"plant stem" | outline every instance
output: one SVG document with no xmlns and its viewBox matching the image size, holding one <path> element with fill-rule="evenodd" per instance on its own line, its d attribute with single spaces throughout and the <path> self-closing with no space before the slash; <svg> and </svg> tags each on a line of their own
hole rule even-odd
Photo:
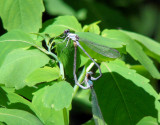
<svg viewBox="0 0 160 125">
<path fill-rule="evenodd" d="M 39 47 L 40 46 L 35 45 L 34 46 L 40 50 L 48 55 L 53 56 L 51 57 L 55 58 L 55 59 L 58 63 L 59 61 L 60 73 L 62 77 L 63 80 L 64 78 L 64 68 L 62 63 L 61 62 L 54 53 L 51 52 L 49 48 L 49 51 L 48 51 L 44 49 Z"/>
<path fill-rule="evenodd" d="M 64 125 L 68 125 L 70 123 L 68 123 L 67 110 L 66 108 L 63 108 L 63 115 L 64 121 Z"/>
</svg>

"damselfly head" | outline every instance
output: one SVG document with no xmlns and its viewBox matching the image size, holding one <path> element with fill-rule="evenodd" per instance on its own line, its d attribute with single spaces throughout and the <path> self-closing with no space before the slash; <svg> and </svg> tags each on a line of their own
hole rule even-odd
<svg viewBox="0 0 160 125">
<path fill-rule="evenodd" d="M 67 34 L 71 31 L 68 29 L 64 31 L 64 34 Z"/>
</svg>

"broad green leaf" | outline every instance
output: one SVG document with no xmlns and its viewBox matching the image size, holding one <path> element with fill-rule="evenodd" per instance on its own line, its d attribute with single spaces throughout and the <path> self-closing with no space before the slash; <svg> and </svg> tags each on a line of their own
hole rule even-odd
<svg viewBox="0 0 160 125">
<path fill-rule="evenodd" d="M 140 45 L 135 41 L 127 35 L 124 33 L 120 31 L 116 30 L 104 30 L 102 34 L 102 35 L 108 37 L 106 38 L 111 38 L 122 41 L 126 43 L 126 49 L 127 51 L 134 59 L 139 61 L 148 71 L 152 76 L 153 77 L 158 79 L 160 78 L 160 74 L 159 72 L 153 63 L 153 62 L 145 53 Z"/>
<path fill-rule="evenodd" d="M 101 78 L 96 81 L 95 80 L 94 86 L 97 96 L 102 113 L 106 123 L 110 125 L 134 125 L 144 117 L 147 116 L 157 117 L 157 113 L 158 113 L 157 109 L 155 107 L 155 102 L 159 103 L 156 98 L 159 96 L 156 92 L 148 82 L 149 82 L 149 80 L 142 76 L 138 74 L 137 74 L 135 70 L 128 69 L 128 68 L 123 62 L 119 60 L 115 60 L 108 63 L 102 63 L 101 67 L 102 71 L 103 74 Z"/>
<path fill-rule="evenodd" d="M 14 88 L 19 89 L 25 86 L 26 85 L 25 80 L 28 75 L 38 68 L 42 67 L 43 66 L 49 62 L 49 57 L 44 54 L 38 50 L 36 49 L 31 50 L 27 50 L 17 49 L 8 54 L 4 61 L 4 62 L 0 69 L 0 74 L 1 78 L 0 79 L 0 83 L 2 83 L 6 85 L 8 87 L 16 87 Z"/>
<path fill-rule="evenodd" d="M 54 108 L 48 108 L 44 106 L 43 102 L 43 98 L 45 90 L 45 88 L 43 88 L 34 93 L 33 101 L 32 102 L 34 107 L 34 111 L 39 118 L 41 120 L 42 120 L 45 125 L 54 125 L 52 124 L 59 125 L 65 125 L 64 122 L 63 110 L 56 111 Z M 53 96 L 49 97 L 52 98 L 52 97 Z"/>
<path fill-rule="evenodd" d="M 42 13 L 44 10 L 44 8 L 42 0 L 33 0 L 35 1 L 27 0 L 22 0 L 24 1 L 18 0 L 1 0 L 0 3 L 0 15 L 5 29 L 7 29 L 9 31 L 15 29 L 20 29 L 26 32 L 39 32 L 37 31 L 41 28 L 42 22 Z"/>
<path fill-rule="evenodd" d="M 159 57 L 160 59 L 160 44 L 154 40 L 150 39 L 150 38 L 136 33 L 122 30 L 122 31 L 131 37 L 131 38 L 136 40 L 148 49 L 149 51 L 158 56 L 157 59 L 154 55 L 152 56 L 151 54 L 151 56 L 159 61 L 160 61 Z"/>
<path fill-rule="evenodd" d="M 28 86 L 33 86 L 38 83 L 44 82 L 48 82 L 58 79 L 60 76 L 60 72 L 58 67 L 52 67 L 54 68 L 50 67 L 46 67 L 48 66 L 41 68 L 37 69 L 30 74 L 26 79 L 27 80 L 25 80 Z"/>
<path fill-rule="evenodd" d="M 56 36 L 61 34 L 65 31 L 63 30 L 69 29 L 77 32 L 81 32 L 82 30 L 82 28 L 80 24 L 77 19 L 73 16 L 60 16 L 56 18 L 53 23 L 49 25 L 49 26 L 45 28 L 44 33 L 48 33 L 52 36 Z"/>
<path fill-rule="evenodd" d="M 149 116 L 147 116 L 145 117 L 139 121 L 136 125 L 158 125 L 157 119 Z"/>
<path fill-rule="evenodd" d="M 20 48 L 28 47 L 32 46 L 34 42 L 33 39 L 30 38 L 29 35 L 19 30 L 13 30 L 15 31 L 11 31 L 7 33 L 0 37 L 0 53 L 1 57 L 0 62 L 0 67 L 8 53 L 15 49 Z"/>
<path fill-rule="evenodd" d="M 43 125 L 42 123 L 38 118 L 31 114 L 27 112 L 22 110 L 12 109 L 8 109 L 0 108 L 0 121 L 4 122 L 8 125 Z"/>
<path fill-rule="evenodd" d="M 46 107 L 50 108 L 54 108 L 56 110 L 62 110 L 63 108 L 67 108 L 71 105 L 72 97 L 73 90 L 72 86 L 67 82 L 65 81 L 61 81 L 56 83 L 55 82 L 52 86 L 48 86 L 45 90 L 44 96 L 43 98 L 43 102 Z"/>
<path fill-rule="evenodd" d="M 98 22 L 95 22 L 89 25 L 85 25 L 83 28 L 84 33 L 85 32 L 89 32 L 97 34 L 100 34 L 100 29 L 98 25 L 96 24 L 100 23 L 100 21 L 96 21 Z"/>
</svg>

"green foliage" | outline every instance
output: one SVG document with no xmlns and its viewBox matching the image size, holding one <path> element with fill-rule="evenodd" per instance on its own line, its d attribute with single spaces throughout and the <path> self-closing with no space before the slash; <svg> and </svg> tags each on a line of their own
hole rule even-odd
<svg viewBox="0 0 160 125">
<path fill-rule="evenodd" d="M 51 34 L 49 35 L 53 37 L 61 34 L 65 31 L 63 30 L 69 29 L 73 31 L 80 32 L 82 31 L 82 29 L 81 25 L 74 16 L 59 16 L 59 17 L 54 20 L 56 21 L 52 21 L 52 22 L 49 26 L 45 27 L 45 31 L 44 29 L 43 33 L 46 33 Z"/>
<path fill-rule="evenodd" d="M 1 57 L 0 61 L 0 65 L 2 64 L 5 58 L 8 53 L 15 49 L 26 47 L 30 47 L 33 42 L 34 42 L 33 39 L 30 38 L 28 34 L 23 33 L 22 31 L 14 30 L 15 31 L 11 31 L 7 33 L 0 37 L 0 45 L 1 43 L 0 50 L 1 50 L 0 53 Z"/>
<path fill-rule="evenodd" d="M 102 34 L 103 36 L 107 36 L 106 37 L 115 39 L 120 40 L 126 43 L 126 50 L 134 59 L 139 61 L 150 73 L 153 77 L 158 79 L 160 78 L 160 74 L 154 65 L 152 60 L 147 56 L 140 45 L 135 41 L 128 36 L 123 33 L 116 30 L 104 30 Z M 160 44 L 157 43 L 159 47 Z M 155 42 L 151 43 L 154 44 L 154 43 Z M 136 52 L 135 50 L 136 47 Z"/>
<path fill-rule="evenodd" d="M 44 82 L 48 82 L 58 79 L 60 76 L 59 72 L 60 72 L 58 67 L 52 67 L 54 68 L 50 67 L 45 67 L 37 69 L 34 71 L 27 77 L 25 81 L 26 81 L 28 86 L 32 86 L 38 83 Z"/>
<path fill-rule="evenodd" d="M 127 68 L 123 62 L 118 60 L 107 63 L 102 63 L 101 67 L 103 74 L 102 78 L 96 81 L 95 83 L 95 87 L 97 95 L 99 100 L 99 104 L 101 108 L 104 118 L 108 124 L 112 124 L 116 125 L 124 123 L 124 119 L 126 124 L 128 125 L 132 123 L 135 124 L 144 117 L 148 115 L 149 116 L 157 117 L 157 113 L 158 113 L 154 106 L 155 100 L 158 96 L 158 95 L 152 87 L 148 84 L 149 80 L 138 74 L 133 70 Z M 108 82 L 103 82 L 106 81 Z M 145 104 L 143 103 L 146 102 Z"/>
<path fill-rule="evenodd" d="M 43 102 L 46 107 L 53 108 L 56 110 L 62 110 L 64 108 L 68 108 L 70 106 L 72 98 L 73 89 L 70 85 L 70 84 L 64 81 L 60 81 L 62 82 L 55 83 L 51 86 L 45 88 L 45 90 L 43 100 L 45 102 Z M 53 98 L 50 98 L 51 97 Z"/>
<path fill-rule="evenodd" d="M 145 117 L 140 121 L 139 121 L 137 125 L 158 125 L 158 124 L 155 118 L 148 116 L 146 117 Z"/>
<path fill-rule="evenodd" d="M 17 0 L 0 0 L 0 14 L 4 28 L 8 31 L 0 37 L 0 112 L 0 124 L 17 125 L 63 125 L 74 124 L 74 116 L 70 115 L 70 111 L 76 112 L 76 114 L 81 113 L 91 114 L 91 106 L 94 120 L 96 119 L 100 125 L 103 125 L 102 116 L 97 113 L 97 104 L 93 97 L 89 100 L 89 95 L 94 93 L 89 90 L 81 90 L 74 84 L 73 71 L 74 47 L 72 40 L 66 48 L 66 42 L 63 42 L 64 30 L 69 29 L 74 33 L 78 35 L 80 44 L 89 54 L 93 58 L 101 65 L 102 77 L 93 82 L 96 95 L 105 123 L 109 125 L 135 125 L 158 124 L 160 121 L 160 110 L 159 95 L 156 90 L 158 89 L 155 84 L 160 78 L 160 74 L 156 64 L 160 62 L 160 44 L 154 40 L 140 34 L 123 30 L 107 29 L 104 27 L 102 33 L 98 25 L 99 21 L 82 26 L 75 17 L 80 17 L 76 11 L 61 1 L 55 1 L 45 0 L 47 10 L 55 14 L 71 14 L 77 16 L 61 16 L 48 20 L 43 23 L 42 29 L 38 32 L 41 27 L 42 20 L 41 17 L 44 10 L 43 4 L 41 0 L 33 1 L 24 0 L 24 2 Z M 76 71 L 79 82 L 83 81 L 87 72 L 91 70 L 96 71 L 92 62 L 78 46 Z M 124 19 L 119 13 L 97 3 L 97 13 L 106 10 L 120 17 L 121 25 Z M 93 119 L 84 121 L 81 117 L 77 118 L 84 123 L 75 123 L 76 124 L 94 125 Z M 111 48 L 105 48 L 105 53 L 99 51 L 104 49 L 103 45 Z M 48 4 L 51 2 L 55 3 L 55 8 Z M 73 104 L 77 104 L 77 108 L 75 109 Z M 96 3 L 90 6 L 95 7 Z M 60 11 L 64 7 L 64 12 Z M 87 41 L 92 41 L 88 45 Z M 96 14 L 91 16 L 97 17 Z M 98 69 L 96 74 L 99 75 Z M 113 49 L 117 49 L 120 53 Z M 95 43 L 97 47 L 93 46 Z M 100 6 L 103 8 L 98 8 Z"/>
<path fill-rule="evenodd" d="M 44 54 L 38 50 L 27 50 L 27 51 L 22 49 L 18 49 L 9 53 L 6 57 L 3 63 L 3 64 L 0 69 L 0 73 L 1 77 L 0 82 L 1 83 L 5 84 L 5 86 L 10 87 L 16 87 L 14 88 L 19 89 L 25 86 L 25 81 L 24 81 L 27 76 L 32 72 L 38 68 L 43 66 L 49 62 L 49 58 Z"/>
<path fill-rule="evenodd" d="M 43 121 L 44 124 L 47 125 L 51 125 L 55 124 L 64 125 L 64 119 L 63 110 L 59 110 L 57 111 L 53 108 L 48 108 L 45 106 L 44 106 L 43 102 L 43 98 L 45 90 L 45 88 L 43 88 L 34 93 L 34 97 L 33 98 L 32 103 L 34 107 L 34 109 L 33 110 L 40 120 Z"/>
<path fill-rule="evenodd" d="M 3 122 L 7 123 L 7 125 L 15 125 L 19 124 L 28 125 L 43 125 L 41 121 L 33 115 L 25 111 L 14 109 L 5 109 L 1 108 L 0 111 L 0 120 Z"/>
<path fill-rule="evenodd" d="M 43 0 L 26 1 L 28 0 L 23 1 L 15 0 L 1 0 L 0 3 L 0 15 L 2 19 L 5 30 L 6 28 L 9 31 L 15 29 L 20 29 L 26 32 L 38 32 L 41 27 L 42 23 L 41 19 L 42 17 L 42 12 L 44 11 L 44 7 L 42 1 Z"/>
</svg>

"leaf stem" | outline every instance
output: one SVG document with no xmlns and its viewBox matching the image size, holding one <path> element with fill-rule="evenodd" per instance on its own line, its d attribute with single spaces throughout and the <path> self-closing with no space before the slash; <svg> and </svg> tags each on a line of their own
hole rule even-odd
<svg viewBox="0 0 160 125">
<path fill-rule="evenodd" d="M 48 55 L 53 56 L 51 57 L 55 58 L 55 59 L 58 63 L 59 61 L 60 73 L 62 77 L 63 80 L 64 78 L 64 68 L 62 63 L 61 62 L 54 53 L 51 52 L 49 48 L 49 51 L 46 50 L 36 45 L 33 45 L 40 50 Z"/>
<path fill-rule="evenodd" d="M 66 108 L 63 108 L 63 115 L 64 121 L 64 125 L 68 125 L 70 123 L 68 123 L 67 110 Z"/>
</svg>

